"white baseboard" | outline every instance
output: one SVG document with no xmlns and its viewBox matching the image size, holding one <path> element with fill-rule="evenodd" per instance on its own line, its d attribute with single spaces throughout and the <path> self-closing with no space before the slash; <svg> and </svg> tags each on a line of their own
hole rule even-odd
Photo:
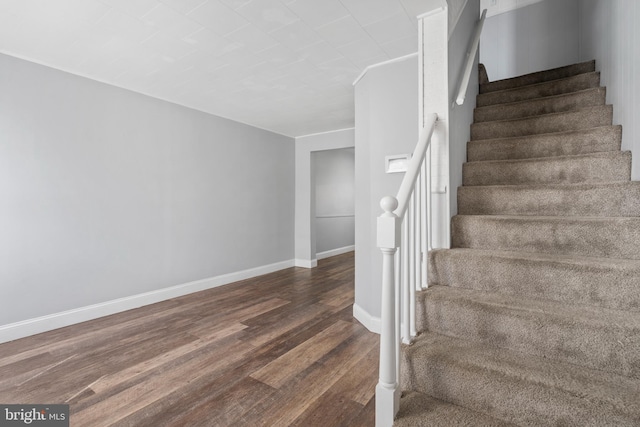
<svg viewBox="0 0 640 427">
<path fill-rule="evenodd" d="M 309 268 L 313 268 L 317 267 L 317 259 L 307 260 L 299 259 L 295 259 L 294 263 L 296 267 Z"/>
<path fill-rule="evenodd" d="M 339 255 L 356 250 L 355 249 L 355 245 L 349 245 L 351 246 L 347 246 L 319 253 L 316 254 L 317 261 L 318 260 L 319 260 L 338 255 Z"/>
<path fill-rule="evenodd" d="M 200 280 L 118 299 L 35 318 L 0 326 L 0 343 L 6 342 L 44 332 L 117 313 L 181 296 L 270 273 L 295 266 L 294 259 L 281 262 Z"/>
<path fill-rule="evenodd" d="M 316 268 L 319 260 L 349 252 L 355 250 L 355 246 L 353 245 L 319 253 L 316 254 L 316 258 L 311 260 L 299 259 L 295 259 L 295 266 L 305 268 Z"/>
<path fill-rule="evenodd" d="M 358 305 L 359 304 L 353 303 L 353 316 L 364 326 L 370 331 L 375 333 L 380 334 L 381 327 L 380 318 L 372 316 Z"/>
</svg>

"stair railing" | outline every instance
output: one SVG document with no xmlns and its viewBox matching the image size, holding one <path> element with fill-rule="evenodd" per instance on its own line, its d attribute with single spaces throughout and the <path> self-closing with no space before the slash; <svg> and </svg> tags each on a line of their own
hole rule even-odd
<svg viewBox="0 0 640 427">
<path fill-rule="evenodd" d="M 479 44 L 482 31 L 487 11 L 487 9 L 484 9 L 481 14 L 480 20 L 478 22 L 468 51 L 464 69 L 456 99 L 456 103 L 461 106 L 464 102 L 469 82 Z"/>
<path fill-rule="evenodd" d="M 376 427 L 391 426 L 399 407 L 400 391 L 398 382 L 399 370 L 400 339 L 408 345 L 416 334 L 415 319 L 415 291 L 422 289 L 422 268 L 423 252 L 422 231 L 426 226 L 427 240 L 430 235 L 430 184 L 429 173 L 425 159 L 437 119 L 436 113 L 425 117 L 425 124 L 413 153 L 396 197 L 388 196 L 382 198 L 380 204 L 384 212 L 377 220 L 377 245 L 383 254 L 382 275 L 382 289 L 379 381 L 376 387 Z M 403 268 L 396 268 L 396 263 Z"/>
</svg>

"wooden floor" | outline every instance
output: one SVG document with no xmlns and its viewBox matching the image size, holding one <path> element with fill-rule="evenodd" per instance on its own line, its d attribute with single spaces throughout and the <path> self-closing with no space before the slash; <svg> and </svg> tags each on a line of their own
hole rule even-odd
<svg viewBox="0 0 640 427">
<path fill-rule="evenodd" d="M 317 269 L 294 268 L 175 299 L 0 345 L 0 403 L 70 403 L 71 426 L 334 426 L 374 426 L 374 390 L 377 380 L 378 338 L 353 319 L 354 264 L 353 252 L 320 261 Z"/>
</svg>

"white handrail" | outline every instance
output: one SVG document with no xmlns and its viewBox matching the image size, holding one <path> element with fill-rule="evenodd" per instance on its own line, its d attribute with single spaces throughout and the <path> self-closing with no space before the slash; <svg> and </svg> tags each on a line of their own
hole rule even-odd
<svg viewBox="0 0 640 427">
<path fill-rule="evenodd" d="M 394 212 L 398 217 L 403 218 L 408 206 L 410 196 L 414 189 L 416 180 L 420 172 L 420 168 L 424 158 L 434 130 L 437 115 L 435 113 L 425 116 L 425 122 L 424 127 L 420 133 L 418 141 L 401 184 L 397 195 L 398 207 Z"/>
<path fill-rule="evenodd" d="M 469 51 L 467 53 L 466 66 L 465 64 L 464 72 L 461 79 L 456 101 L 457 105 L 462 105 L 465 99 L 470 77 L 475 59 L 475 56 L 478 49 L 481 34 L 487 11 L 485 8 L 482 12 L 481 16 L 476 28 Z"/>
</svg>

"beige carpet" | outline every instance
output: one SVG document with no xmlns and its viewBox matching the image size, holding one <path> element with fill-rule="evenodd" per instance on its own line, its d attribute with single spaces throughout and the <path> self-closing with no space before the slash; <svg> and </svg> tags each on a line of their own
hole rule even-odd
<svg viewBox="0 0 640 427">
<path fill-rule="evenodd" d="M 481 85 L 463 175 L 464 186 L 458 189 L 458 215 L 452 220 L 452 249 L 429 252 L 429 289 L 419 294 L 417 304 L 419 337 L 402 351 L 401 385 L 404 391 L 395 426 L 640 426 L 640 183 L 630 181 L 631 153 L 620 151 L 622 126 L 612 124 L 613 106 L 606 104 L 606 90 L 592 61 Z"/>
</svg>

